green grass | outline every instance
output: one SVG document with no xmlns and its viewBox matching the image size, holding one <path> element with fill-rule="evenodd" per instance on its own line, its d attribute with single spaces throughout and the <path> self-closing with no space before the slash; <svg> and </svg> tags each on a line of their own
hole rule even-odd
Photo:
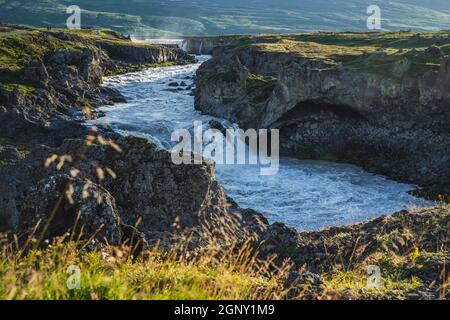
<svg viewBox="0 0 450 320">
<path fill-rule="evenodd" d="M 29 61 L 36 60 L 43 60 L 46 54 L 54 51 L 63 49 L 74 50 L 80 49 L 84 46 L 68 41 L 63 41 L 55 37 L 51 34 L 37 30 L 16 34 L 0 34 L 0 81 L 8 90 L 12 90 L 16 85 L 25 93 L 33 91 L 38 85 L 24 79 L 23 73 L 23 69 Z"/>
<path fill-rule="evenodd" d="M 197 260 L 187 260 L 174 251 L 163 253 L 157 249 L 146 251 L 137 258 L 133 258 L 130 247 L 124 246 L 116 247 L 108 246 L 92 251 L 86 249 L 86 243 L 64 242 L 60 241 L 45 249 L 36 249 L 25 251 L 12 249 L 13 245 L 3 245 L 0 255 L 0 299 L 31 299 L 124 300 L 161 300 L 172 299 L 176 300 L 261 299 L 294 299 L 298 298 L 339 299 L 405 299 L 409 294 L 413 294 L 427 286 L 416 276 L 408 271 L 421 269 L 426 262 L 427 253 L 402 257 L 376 254 L 375 258 L 368 259 L 381 268 L 381 288 L 373 289 L 367 287 L 367 264 L 354 264 L 350 270 L 337 270 L 322 274 L 323 283 L 318 288 L 310 287 L 308 282 L 300 282 L 293 286 L 286 286 L 285 282 L 291 268 L 270 269 L 268 262 L 257 265 L 251 254 L 244 250 L 236 257 L 226 254 L 220 259 L 216 259 L 218 252 L 206 251 Z M 70 266 L 77 266 L 80 270 L 80 288 L 71 290 L 66 286 L 69 275 L 67 271 Z"/>
<path fill-rule="evenodd" d="M 408 75 L 413 77 L 423 75 L 426 71 L 439 69 L 440 58 L 422 54 L 431 45 L 439 46 L 444 56 L 450 54 L 450 32 L 446 31 L 436 32 L 421 33 L 419 37 L 413 32 L 396 32 L 390 33 L 386 32 L 368 33 L 336 33 L 284 34 L 249 36 L 240 36 L 229 46 L 239 48 L 249 48 L 255 56 L 268 53 L 284 55 L 296 55 L 301 58 L 322 61 L 324 69 L 333 69 L 340 66 L 350 70 L 354 70 L 360 73 L 377 74 L 394 79 L 404 75 L 397 75 L 393 71 L 397 63 L 405 59 L 411 61 L 411 66 L 407 72 Z"/>
<path fill-rule="evenodd" d="M 256 102 L 261 102 L 266 100 L 270 95 L 275 87 L 277 83 L 277 78 L 273 77 L 265 77 L 260 75 L 250 74 L 246 81 L 246 89 L 248 94 L 253 94 L 255 95 L 253 99 Z"/>
<path fill-rule="evenodd" d="M 84 300 L 99 299 L 154 299 L 158 300 L 173 299 L 179 300 L 192 299 L 230 299 L 283 298 L 286 293 L 276 276 L 269 277 L 261 272 L 252 271 L 241 263 L 224 260 L 218 264 L 204 257 L 198 261 L 190 262 L 164 255 L 155 250 L 133 261 L 128 247 L 109 247 L 101 251 L 88 251 L 80 248 L 83 244 L 67 243 L 59 243 L 48 249 L 32 250 L 24 256 L 4 250 L 0 257 L 0 299 L 80 299 Z M 67 270 L 72 265 L 79 266 L 81 273 L 81 289 L 69 290 L 66 285 L 68 277 Z"/>
<path fill-rule="evenodd" d="M 419 278 L 413 276 L 403 278 L 395 275 L 385 274 L 382 273 L 380 288 L 371 288 L 367 286 L 367 274 L 365 270 L 361 270 L 357 271 L 339 272 L 326 277 L 325 276 L 324 286 L 328 292 L 352 299 L 358 298 L 369 299 L 382 299 L 386 297 L 400 299 L 405 299 L 405 295 L 418 289 L 422 288 L 423 284 Z"/>
<path fill-rule="evenodd" d="M 336 33 L 332 32 L 324 33 L 296 34 L 286 35 L 279 35 L 280 38 L 295 41 L 310 42 L 314 42 L 319 44 L 352 47 L 373 47 L 377 48 L 386 47 L 394 48 L 398 49 L 403 48 L 408 48 L 427 47 L 433 44 L 444 44 L 449 42 L 446 38 L 449 33 L 448 31 L 442 31 L 440 32 L 435 32 L 421 33 L 418 41 L 411 42 L 410 39 L 417 34 L 413 32 L 370 32 L 366 33 L 362 32 L 348 32 Z M 436 41 L 435 37 L 442 35 L 443 39 Z"/>
<path fill-rule="evenodd" d="M 16 145 L 16 142 L 12 139 L 8 138 L 0 137 L 0 146 L 9 145 Z"/>
</svg>

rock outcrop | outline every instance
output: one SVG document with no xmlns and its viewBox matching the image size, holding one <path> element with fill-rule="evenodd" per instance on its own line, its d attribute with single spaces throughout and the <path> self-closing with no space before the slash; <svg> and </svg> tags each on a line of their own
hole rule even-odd
<svg viewBox="0 0 450 320">
<path fill-rule="evenodd" d="M 304 275 L 308 275 L 317 285 L 312 289 L 319 294 L 324 288 L 321 284 L 321 275 L 332 274 L 351 274 L 352 271 L 359 270 L 364 280 L 370 266 L 379 268 L 384 289 L 390 276 L 398 281 L 415 279 L 417 283 L 416 287 L 409 289 L 411 299 L 436 299 L 450 296 L 441 289 L 441 284 L 446 282 L 444 275 L 449 266 L 450 253 L 447 239 L 450 228 L 450 222 L 449 207 L 442 206 L 430 209 L 426 209 L 398 212 L 389 217 L 381 217 L 369 222 L 347 227 L 338 227 L 315 232 L 303 233 L 299 234 L 295 231 L 281 224 L 276 224 L 267 227 L 266 231 L 260 235 L 261 244 L 259 248 L 265 258 L 275 253 L 280 260 L 289 258 L 291 262 L 301 270 L 301 274 L 297 273 L 293 275 L 294 280 L 291 284 L 303 279 Z M 398 299 L 395 295 L 382 297 L 384 299 Z M 359 292 L 363 297 L 365 292 Z"/>
<path fill-rule="evenodd" d="M 133 43 L 112 32 L 99 36 L 73 32 L 40 31 L 27 35 L 28 41 L 22 42 L 14 37 L 5 39 L 5 45 L 35 46 L 43 47 L 25 63 L 17 62 L 20 67 L 21 86 L 0 85 L 0 121 L 9 125 L 0 127 L 0 171 L 3 177 L 0 183 L 0 231 L 15 233 L 22 236 L 34 231 L 38 234 L 42 232 L 49 238 L 62 235 L 75 225 L 83 226 L 85 237 L 95 235 L 98 240 L 106 239 L 109 243 L 117 244 L 136 232 L 145 241 L 170 239 L 177 233 L 192 229 L 207 221 L 213 222 L 213 216 L 227 215 L 227 199 L 223 190 L 214 179 L 213 167 L 209 165 L 180 167 L 173 164 L 169 153 L 142 139 L 121 138 L 107 129 L 103 130 L 97 144 L 89 142 L 92 132 L 79 122 L 96 116 L 95 107 L 125 101 L 123 97 L 117 90 L 101 87 L 104 73 L 126 66 L 142 66 L 166 62 L 183 63 L 193 62 L 193 58 L 177 47 L 171 47 Z M 103 142 L 116 139 L 116 149 L 106 147 Z M 56 162 L 45 165 L 49 158 Z M 139 229 L 133 228 L 139 221 Z M 54 47 L 53 51 L 44 46 Z"/>
<path fill-rule="evenodd" d="M 167 46 L 155 45 L 144 45 L 142 46 L 134 44 L 125 44 L 119 45 L 108 42 L 100 42 L 99 47 L 109 54 L 109 56 L 124 62 L 135 64 L 155 64 L 170 61 L 193 61 L 193 58 L 180 48 Z"/>
<path fill-rule="evenodd" d="M 215 240 L 226 237 L 234 237 L 235 241 L 247 241 L 246 236 L 260 229 L 251 219 L 257 213 L 247 212 L 242 215 L 240 207 L 229 210 L 231 206 L 223 189 L 214 178 L 214 166 L 206 162 L 202 165 L 180 166 L 173 164 L 170 153 L 141 138 L 119 138 L 112 133 L 117 145 L 115 149 L 98 143 L 87 146 L 84 139 L 67 139 L 57 148 L 37 146 L 24 157 L 0 165 L 0 174 L 6 177 L 0 181 L 1 200 L 0 205 L 0 231 L 7 231 L 26 236 L 34 230 L 36 235 L 43 233 L 49 238 L 71 232 L 75 224 L 83 228 L 85 239 L 93 236 L 100 241 L 106 240 L 112 244 L 120 243 L 130 236 L 130 230 L 134 230 L 148 244 L 159 241 L 168 244 L 179 241 L 180 237 L 192 234 L 199 244 L 208 240 L 203 233 L 215 234 Z M 47 168 L 43 165 L 53 157 L 53 161 Z M 225 228 L 230 232 L 225 234 L 219 232 Z M 48 229 L 43 228 L 48 224 Z"/>
<path fill-rule="evenodd" d="M 115 200 L 110 193 L 100 186 L 93 183 L 89 180 L 83 180 L 60 174 L 54 174 L 39 181 L 34 185 L 27 188 L 20 202 L 20 213 L 18 217 L 13 219 L 17 222 L 16 232 L 20 234 L 27 233 L 36 228 L 36 236 L 42 235 L 49 239 L 71 232 L 82 232 L 88 237 L 95 235 L 97 239 L 103 240 L 107 239 L 108 243 L 117 245 L 123 242 L 120 216 L 115 204 Z M 48 223 L 48 229 L 41 228 Z M 65 196 L 70 192 L 69 198 Z M 78 230 L 73 230 L 78 225 Z M 11 212 L 5 212 L 11 216 Z"/>
<path fill-rule="evenodd" d="M 271 127 L 285 114 L 301 104 L 313 103 L 317 105 L 329 105 L 356 113 L 370 121 L 388 126 L 393 123 L 418 125 L 428 127 L 448 129 L 449 125 L 446 120 L 449 115 L 450 84 L 448 80 L 450 56 L 439 57 L 439 70 L 430 69 L 421 75 L 407 75 L 403 78 L 398 79 L 389 74 L 391 66 L 387 66 L 386 75 L 357 70 L 347 67 L 335 67 L 325 60 L 304 58 L 292 53 L 255 52 L 253 47 L 237 47 L 231 46 L 217 48 L 211 60 L 202 65 L 198 72 L 197 108 L 201 110 L 205 108 L 222 108 L 224 104 L 227 105 L 232 118 L 247 126 L 256 127 Z M 251 74 L 277 77 L 277 82 L 266 99 L 259 104 L 249 100 L 245 96 L 228 105 L 224 99 L 240 97 L 251 84 L 245 82 Z M 224 81 L 210 81 L 216 79 Z M 244 112 L 246 108 L 251 110 Z M 255 112 L 259 108 L 260 112 Z"/>
</svg>

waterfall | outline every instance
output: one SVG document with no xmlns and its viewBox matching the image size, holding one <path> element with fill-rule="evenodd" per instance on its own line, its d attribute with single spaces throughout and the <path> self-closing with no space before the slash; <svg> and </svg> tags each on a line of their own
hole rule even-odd
<svg viewBox="0 0 450 320">
<path fill-rule="evenodd" d="M 202 55 L 203 45 L 203 41 L 200 42 L 199 53 L 197 54 Z"/>
<path fill-rule="evenodd" d="M 186 52 L 188 52 L 188 41 L 184 39 L 181 44 L 181 49 Z"/>
</svg>

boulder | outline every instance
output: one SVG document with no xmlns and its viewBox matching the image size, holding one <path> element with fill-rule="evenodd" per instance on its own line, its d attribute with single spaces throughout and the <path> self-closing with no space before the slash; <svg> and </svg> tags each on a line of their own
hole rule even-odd
<svg viewBox="0 0 450 320">
<path fill-rule="evenodd" d="M 207 164 L 192 166 L 179 166 L 172 163 L 170 152 L 158 149 L 157 146 L 144 139 L 134 138 L 119 139 L 118 144 L 123 148 L 122 153 L 110 153 L 102 151 L 102 148 L 90 148 L 87 158 L 102 166 L 114 168 L 118 178 L 108 180 L 103 183 L 104 187 L 109 190 L 116 200 L 118 208 L 124 222 L 129 225 L 134 225 L 140 218 L 142 221 L 138 228 L 150 239 L 161 233 L 168 232 L 175 232 L 199 226 L 204 220 L 211 220 L 212 216 L 226 214 L 226 207 L 227 201 L 224 191 L 214 178 L 213 167 Z"/>
<path fill-rule="evenodd" d="M 100 87 L 100 90 L 101 94 L 113 103 L 126 103 L 127 101 L 126 99 L 117 89 L 108 87 Z"/>
<path fill-rule="evenodd" d="M 19 228 L 23 232 L 31 231 L 39 221 L 41 227 L 49 223 L 49 229 L 39 228 L 38 233 L 44 232 L 45 239 L 63 235 L 67 232 L 71 232 L 75 225 L 79 226 L 77 232 L 83 231 L 85 239 L 93 236 L 100 240 L 107 239 L 108 243 L 119 244 L 122 238 L 121 221 L 113 198 L 109 192 L 89 180 L 73 178 L 62 174 L 57 174 L 44 179 L 31 188 L 21 203 L 20 223 Z"/>
<path fill-rule="evenodd" d="M 426 55 L 432 57 L 440 57 L 442 56 L 442 52 L 440 48 L 441 47 L 435 46 L 437 45 L 433 45 L 429 47 L 424 51 L 425 56 Z"/>
</svg>

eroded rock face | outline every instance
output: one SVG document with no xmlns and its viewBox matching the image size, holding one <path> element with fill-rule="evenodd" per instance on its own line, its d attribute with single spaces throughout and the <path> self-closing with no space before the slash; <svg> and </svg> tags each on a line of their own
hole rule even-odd
<svg viewBox="0 0 450 320">
<path fill-rule="evenodd" d="M 261 103 L 251 102 L 245 94 L 228 105 L 230 115 L 240 122 L 255 127 L 269 127 L 282 117 L 285 113 L 302 103 L 308 102 L 346 107 L 377 123 L 386 124 L 408 122 L 417 123 L 422 122 L 448 129 L 448 123 L 443 118 L 450 116 L 449 99 L 450 83 L 446 82 L 448 75 L 446 68 L 448 57 L 441 58 L 441 69 L 418 77 L 408 77 L 397 79 L 373 73 L 358 72 L 344 68 L 333 68 L 324 61 L 297 57 L 295 55 L 268 53 L 254 54 L 250 49 L 227 47 L 215 49 L 213 58 L 199 68 L 196 100 L 198 109 L 213 114 L 215 109 L 221 110 L 226 99 L 235 97 L 232 87 L 239 85 L 245 89 L 245 85 L 240 76 L 229 82 L 206 81 L 220 70 L 243 74 L 247 71 L 260 75 L 274 75 L 279 81 L 269 96 Z M 392 72 L 405 73 L 412 62 L 408 61 L 402 61 L 397 65 Z M 254 110 L 258 107 L 262 112 L 244 112 L 245 107 Z"/>
<path fill-rule="evenodd" d="M 105 53 L 98 49 L 87 49 L 82 51 L 60 50 L 48 57 L 46 62 L 52 69 L 57 69 L 64 65 L 69 66 L 75 66 L 81 79 L 89 83 L 96 84 L 96 85 L 101 84 L 103 75 L 102 60 L 107 58 L 106 57 Z"/>
<path fill-rule="evenodd" d="M 246 95 L 246 81 L 249 75 L 248 69 L 243 66 L 237 57 L 233 59 L 225 64 L 220 64 L 216 65 L 213 61 L 208 61 L 204 63 L 205 67 L 201 68 L 198 72 L 198 79 L 197 83 L 201 89 L 197 93 L 195 99 L 195 108 L 205 113 L 211 114 L 228 119 L 234 118 L 233 109 L 228 105 Z M 209 82 L 215 84 L 212 86 L 205 84 Z M 203 70 L 208 70 L 208 72 L 203 72 Z"/>
<path fill-rule="evenodd" d="M 127 138 L 116 141 L 123 148 L 121 153 L 106 150 L 101 147 L 94 147 L 89 149 L 86 155 L 87 162 L 82 164 L 81 171 L 90 176 L 95 176 L 95 167 L 112 168 L 117 175 L 117 179 L 108 178 L 101 183 L 115 198 L 123 221 L 130 225 L 135 225 L 137 221 L 142 220 L 139 229 L 150 238 L 155 234 L 182 230 L 196 226 L 215 215 L 225 214 L 227 202 L 224 191 L 215 179 L 213 166 L 206 164 L 202 165 L 178 166 L 172 163 L 170 153 L 157 147 L 143 139 L 137 138 Z M 72 150 L 76 149 L 77 141 L 67 141 L 62 148 L 63 152 L 68 153 Z"/>
<path fill-rule="evenodd" d="M 49 80 L 49 75 L 47 69 L 42 61 L 37 60 L 35 61 L 31 61 L 24 71 L 24 76 L 26 80 L 31 81 L 37 81 L 40 85 L 45 86 L 46 86 Z"/>
<path fill-rule="evenodd" d="M 191 54 L 200 55 L 207 55 L 212 54 L 213 50 L 218 46 L 222 45 L 227 44 L 235 40 L 235 38 L 231 37 L 187 37 L 183 39 L 182 48 L 187 52 Z"/>
<path fill-rule="evenodd" d="M 170 154 L 141 139 L 121 139 L 122 153 L 114 152 L 103 146 L 95 144 L 86 149 L 85 137 L 89 134 L 88 129 L 75 120 L 84 120 L 96 117 L 93 107 L 125 101 L 124 97 L 115 89 L 100 87 L 104 72 L 122 66 L 150 64 L 166 62 L 191 62 L 193 58 L 177 47 L 136 45 L 116 35 L 120 43 L 108 41 L 93 41 L 62 32 L 40 35 L 38 40 L 44 43 L 48 37 L 55 37 L 61 40 L 79 44 L 82 50 L 62 49 L 50 53 L 38 61 L 31 61 L 24 67 L 23 74 L 26 80 L 35 83 L 34 91 L 26 92 L 18 88 L 10 90 L 0 85 L 0 121 L 9 125 L 0 126 L 0 137 L 7 139 L 7 145 L 0 148 L 0 172 L 4 177 L 0 182 L 1 199 L 0 208 L 0 231 L 7 231 L 20 234 L 30 232 L 39 221 L 44 225 L 50 220 L 49 237 L 60 235 L 72 227 L 76 217 L 80 212 L 80 224 L 86 225 L 86 234 L 93 233 L 103 227 L 97 235 L 99 239 L 105 238 L 111 243 L 119 243 L 132 229 L 140 220 L 140 237 L 152 240 L 158 240 L 197 226 L 203 221 L 227 212 L 227 202 L 223 189 L 216 183 L 211 165 L 179 167 L 172 164 Z M 51 154 L 72 156 L 75 164 L 57 169 L 53 166 L 45 168 L 44 163 Z M 105 171 L 115 170 L 118 178 L 112 179 L 109 173 L 104 181 L 98 177 L 98 168 Z M 118 138 L 114 133 L 104 130 L 105 138 Z M 78 176 L 72 176 L 72 165 L 80 171 Z M 80 113 L 87 108 L 92 112 Z"/>
<path fill-rule="evenodd" d="M 172 61 L 175 62 L 184 60 L 187 61 L 193 61 L 193 57 L 187 54 L 186 52 L 179 48 L 170 47 L 166 46 L 142 47 L 135 45 L 117 45 L 106 42 L 102 42 L 98 45 L 110 56 L 117 60 L 135 64 L 143 64 L 160 63 L 168 61 Z"/>
<path fill-rule="evenodd" d="M 353 115 L 338 115 L 328 110 L 323 110 L 319 113 L 305 114 L 287 113 L 284 119 L 288 119 L 280 131 L 280 146 L 284 152 L 301 158 L 334 160 L 346 159 L 371 171 L 383 174 L 398 180 L 426 185 L 434 183 L 444 183 L 450 175 L 448 163 L 449 156 L 450 140 L 444 135 L 437 134 L 430 129 L 420 128 L 405 128 L 400 126 L 390 127 L 375 124 Z"/>
</svg>

